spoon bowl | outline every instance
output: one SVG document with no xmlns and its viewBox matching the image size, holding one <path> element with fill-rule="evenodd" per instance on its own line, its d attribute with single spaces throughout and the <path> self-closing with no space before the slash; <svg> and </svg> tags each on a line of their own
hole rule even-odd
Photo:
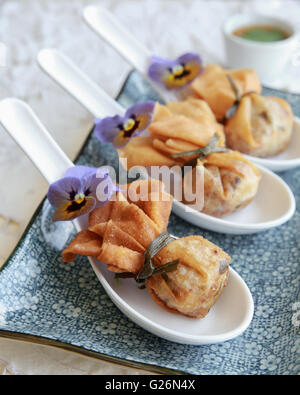
<svg viewBox="0 0 300 395">
<path fill-rule="evenodd" d="M 95 259 L 92 263 L 95 271 L 102 285 L 109 294 L 118 308 L 134 322 L 146 330 L 162 338 L 178 343 L 195 345 L 219 343 L 237 337 L 245 331 L 251 322 L 253 316 L 254 308 L 253 300 L 250 292 L 247 286 L 238 274 L 230 267 L 229 282 L 218 301 L 212 308 L 206 317 L 202 319 L 193 319 L 177 314 L 173 314 L 166 311 L 154 303 L 147 290 L 139 290 L 133 280 L 122 280 L 117 284 L 113 274 Z"/>
<path fill-rule="evenodd" d="M 101 6 L 87 6 L 83 12 L 84 19 L 90 28 L 109 44 L 130 64 L 146 78 L 157 93 L 166 101 L 175 101 L 179 100 L 176 93 L 161 89 L 148 78 L 147 72 L 151 59 L 151 52 L 140 43 L 136 39 L 126 28 L 122 26 L 110 12 Z M 292 139 L 286 151 L 280 154 L 270 158 L 261 158 L 244 155 L 254 163 L 265 167 L 273 171 L 285 171 L 300 166 L 300 119 L 295 117 L 294 122 Z"/>
<path fill-rule="evenodd" d="M 243 155 L 257 165 L 263 166 L 271 170 L 276 172 L 280 172 L 293 169 L 300 166 L 300 118 L 296 117 L 294 119 L 292 135 L 289 145 L 285 151 L 275 156 L 268 158 L 260 158 L 247 155 Z"/>
<path fill-rule="evenodd" d="M 249 325 L 252 319 L 254 309 L 252 296 L 247 286 L 240 276 L 231 267 L 227 287 L 215 305 L 204 319 L 192 319 L 164 311 L 152 301 L 146 290 L 139 290 L 134 282 L 130 280 L 122 280 L 117 284 L 113 274 L 107 270 L 105 265 L 94 259 L 89 259 L 94 271 L 103 287 L 115 305 L 131 320 L 146 330 L 158 336 L 171 341 L 186 344 L 192 344 L 196 345 L 222 342 L 233 338 L 241 334 Z M 9 98 L 0 102 L 0 122 L 10 135 L 25 152 L 49 183 L 54 182 L 64 174 L 73 164 L 59 147 L 27 104 L 15 98 Z M 86 218 L 82 217 L 74 221 L 77 232 L 87 228 Z"/>
<path fill-rule="evenodd" d="M 225 218 L 218 218 L 207 215 L 190 208 L 186 205 L 180 202 L 175 200 L 173 204 L 173 211 L 179 216 L 185 220 L 197 226 L 220 233 L 239 234 L 256 233 L 282 224 L 289 220 L 293 215 L 295 211 L 295 199 L 293 193 L 285 182 L 275 174 L 258 164 L 262 177 L 258 192 L 253 201 L 248 206 L 237 212 Z M 44 49 L 38 55 L 38 61 L 42 69 L 53 79 L 90 111 L 96 116 L 100 116 L 114 115 L 118 114 L 123 115 L 125 110 L 99 87 L 96 85 L 75 66 L 70 59 L 55 49 Z M 109 113 L 104 115 L 102 108 Z M 93 86 L 92 91 L 89 86 Z"/>
<path fill-rule="evenodd" d="M 257 194 L 252 202 L 244 208 L 230 215 L 223 218 L 213 217 L 190 208 L 188 210 L 186 205 L 178 201 L 174 200 L 173 205 L 173 212 L 182 218 L 196 226 L 202 227 L 215 232 L 233 234 L 248 234 L 261 232 L 280 225 L 288 221 L 294 214 L 296 208 L 294 195 L 285 182 L 278 176 L 269 170 L 256 164 L 262 176 Z"/>
</svg>

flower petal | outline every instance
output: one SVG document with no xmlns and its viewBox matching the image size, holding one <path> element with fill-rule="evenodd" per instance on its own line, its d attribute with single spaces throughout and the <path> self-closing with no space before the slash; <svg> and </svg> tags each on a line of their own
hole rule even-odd
<svg viewBox="0 0 300 395">
<path fill-rule="evenodd" d="M 112 177 L 107 176 L 99 179 L 97 179 L 97 186 L 95 192 L 96 197 L 97 199 L 96 206 L 99 207 L 107 203 L 115 192 L 119 190 L 119 189 L 113 182 L 111 178 Z"/>
<path fill-rule="evenodd" d="M 102 181 L 108 179 L 112 184 L 112 181 L 108 174 L 108 170 L 107 169 L 99 168 L 100 169 L 95 169 L 95 172 L 85 177 L 81 180 L 83 189 L 86 196 L 93 196 L 97 201 L 97 196 L 96 191 L 98 186 Z"/>
<path fill-rule="evenodd" d="M 119 190 L 119 189 L 114 183 L 109 175 L 109 169 L 106 167 L 97 168 L 84 166 L 75 166 L 67 170 L 64 177 L 50 185 L 48 193 L 48 198 L 50 202 L 56 209 L 53 219 L 55 221 L 63 221 L 72 220 L 77 217 L 87 214 L 97 206 L 100 206 L 104 204 L 111 198 L 112 194 Z"/>
<path fill-rule="evenodd" d="M 178 64 L 183 65 L 184 65 L 184 71 L 180 77 L 173 80 L 170 89 L 172 89 L 172 86 L 177 86 L 175 87 L 180 88 L 188 85 L 189 84 L 204 71 L 204 68 L 202 59 L 199 55 L 192 53 L 188 53 L 181 56 L 177 59 Z"/>
<path fill-rule="evenodd" d="M 88 196 L 83 199 L 80 203 L 75 201 L 70 201 L 65 203 L 58 207 L 53 216 L 53 221 L 67 221 L 72 220 L 80 216 L 87 214 L 91 211 L 96 207 L 96 201 L 94 197 L 90 197 Z"/>
<path fill-rule="evenodd" d="M 153 114 L 155 106 L 155 102 L 153 101 L 148 101 L 140 103 L 139 103 L 135 105 L 128 109 L 125 115 L 125 119 L 131 118 L 135 118 L 138 123 L 138 128 L 137 126 L 136 132 L 140 132 L 144 130 L 149 126 L 152 121 Z"/>
<path fill-rule="evenodd" d="M 96 172 L 97 170 L 96 168 L 92 167 L 77 165 L 68 169 L 64 175 L 64 177 L 72 177 L 76 178 L 81 179 L 84 177 Z"/>
<path fill-rule="evenodd" d="M 200 56 L 194 53 L 186 53 L 178 58 L 174 61 L 166 59 L 155 57 L 152 58 L 152 63 L 149 68 L 148 72 L 148 76 L 153 80 L 158 83 L 162 85 L 169 90 L 182 88 L 186 86 L 192 82 L 204 69 L 203 62 Z"/>
<path fill-rule="evenodd" d="M 123 147 L 128 143 L 130 139 L 140 134 L 151 122 L 155 104 L 153 101 L 147 101 L 133 106 L 128 109 L 124 117 L 117 115 L 114 117 L 109 117 L 102 119 L 95 119 L 95 133 L 98 139 L 103 142 L 110 142 L 117 148 Z"/>
<path fill-rule="evenodd" d="M 151 101 L 147 101 L 145 102 L 139 103 L 129 108 L 126 112 L 124 119 L 124 128 L 123 132 L 119 133 L 116 137 L 114 141 L 114 145 L 119 148 L 123 147 L 129 142 L 131 138 L 137 137 L 139 135 L 149 126 L 152 121 L 153 113 L 155 106 L 155 102 Z M 126 128 L 127 122 L 129 125 L 128 129 Z"/>
<path fill-rule="evenodd" d="M 75 195 L 81 192 L 81 182 L 78 178 L 70 177 L 65 177 L 50 185 L 47 196 L 49 201 L 54 207 L 58 207 L 69 201 L 74 199 Z"/>
<path fill-rule="evenodd" d="M 194 53 L 190 52 L 192 53 L 187 53 L 180 56 L 177 60 L 178 63 L 181 64 L 196 64 L 201 66 L 201 69 L 203 69 L 203 61 L 202 59 L 198 54 Z"/>
<path fill-rule="evenodd" d="M 151 64 L 148 70 L 148 75 L 150 79 L 164 86 L 165 84 L 165 80 L 168 76 L 170 74 L 170 70 L 177 64 L 176 61 L 171 60 L 154 56 L 151 59 Z"/>
<path fill-rule="evenodd" d="M 113 117 L 109 117 L 101 119 L 96 118 L 95 121 L 95 128 L 94 130 L 97 137 L 101 142 L 110 143 L 114 143 L 114 141 L 118 134 L 122 131 L 123 125 L 123 119 L 121 116 L 117 115 Z"/>
</svg>

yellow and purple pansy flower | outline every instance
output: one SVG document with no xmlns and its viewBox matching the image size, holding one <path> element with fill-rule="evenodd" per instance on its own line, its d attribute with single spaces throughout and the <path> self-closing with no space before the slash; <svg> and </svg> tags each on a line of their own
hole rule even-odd
<svg viewBox="0 0 300 395">
<path fill-rule="evenodd" d="M 187 53 L 174 60 L 167 59 L 154 56 L 152 58 L 151 64 L 148 70 L 148 75 L 150 79 L 157 83 L 161 85 L 165 88 L 169 90 L 180 89 L 185 87 L 189 84 L 204 71 L 204 67 L 202 59 L 200 56 L 194 53 Z"/>
<path fill-rule="evenodd" d="M 89 213 L 96 207 L 104 205 L 111 197 L 114 192 L 118 190 L 117 186 L 113 182 L 106 169 L 99 168 L 99 169 L 83 166 L 74 166 L 65 173 L 64 177 L 50 185 L 47 196 L 50 203 L 56 210 L 53 216 L 53 221 L 65 221 L 72 220 L 78 217 Z"/>
<path fill-rule="evenodd" d="M 155 105 L 155 102 L 151 101 L 139 103 L 128 109 L 123 117 L 118 115 L 113 117 L 99 118 L 95 118 L 95 128 L 94 130 L 97 137 L 101 142 L 112 143 L 117 148 L 123 147 L 133 138 L 141 134 L 149 126 L 152 121 L 153 113 Z"/>
</svg>

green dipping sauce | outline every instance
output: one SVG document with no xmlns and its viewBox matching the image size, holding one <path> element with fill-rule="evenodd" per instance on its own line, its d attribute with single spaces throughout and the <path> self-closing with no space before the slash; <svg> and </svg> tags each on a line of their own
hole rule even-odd
<svg viewBox="0 0 300 395">
<path fill-rule="evenodd" d="M 283 40 L 289 37 L 289 35 L 281 29 L 273 26 L 247 26 L 249 27 L 244 27 L 237 30 L 233 32 L 234 35 L 248 40 L 262 42 L 274 42 Z"/>
</svg>

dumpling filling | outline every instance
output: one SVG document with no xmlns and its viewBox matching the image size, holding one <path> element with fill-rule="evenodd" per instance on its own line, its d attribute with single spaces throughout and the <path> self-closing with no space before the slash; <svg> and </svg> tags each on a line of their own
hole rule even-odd
<svg viewBox="0 0 300 395">
<path fill-rule="evenodd" d="M 267 157 L 275 155 L 285 150 L 289 143 L 291 138 L 293 125 L 293 114 L 291 108 L 287 102 L 282 99 L 275 97 L 265 97 L 254 94 L 250 94 L 242 98 L 234 117 L 226 121 L 225 130 L 227 146 L 231 148 L 247 154 L 259 157 Z"/>
</svg>

